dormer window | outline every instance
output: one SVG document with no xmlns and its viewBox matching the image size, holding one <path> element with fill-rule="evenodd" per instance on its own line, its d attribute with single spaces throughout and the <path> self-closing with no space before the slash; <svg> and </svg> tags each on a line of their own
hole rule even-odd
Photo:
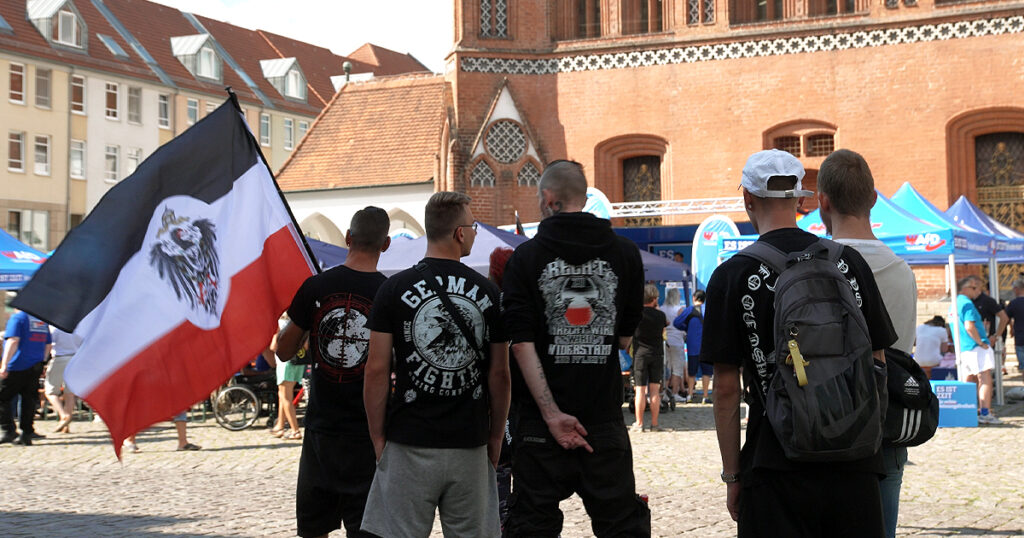
<svg viewBox="0 0 1024 538">
<path fill-rule="evenodd" d="M 49 0 L 29 0 L 28 5 L 28 17 L 40 33 L 52 44 L 83 49 L 86 47 L 87 30 L 83 19 L 70 0 L 64 2 Z"/>
<path fill-rule="evenodd" d="M 216 50 L 210 34 L 199 34 L 191 36 L 171 37 L 171 45 L 173 54 L 195 77 L 220 82 L 222 77 L 222 61 Z"/>
<path fill-rule="evenodd" d="M 307 97 L 307 85 L 305 77 L 300 68 L 296 58 L 280 58 L 260 61 L 261 68 L 266 79 L 286 98 L 305 101 Z"/>
</svg>

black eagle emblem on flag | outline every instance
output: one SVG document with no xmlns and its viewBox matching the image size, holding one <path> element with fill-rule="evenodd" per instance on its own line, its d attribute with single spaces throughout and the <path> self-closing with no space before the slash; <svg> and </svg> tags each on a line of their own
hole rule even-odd
<svg viewBox="0 0 1024 538">
<path fill-rule="evenodd" d="M 188 217 L 177 217 L 172 209 L 166 208 L 161 219 L 161 227 L 156 236 L 157 240 L 150 250 L 150 264 L 156 268 L 161 278 L 168 282 L 174 291 L 178 299 L 187 301 L 192 309 L 201 309 L 216 316 L 219 284 L 219 256 L 215 247 L 216 233 L 214 223 L 207 218 L 194 220 Z"/>
</svg>

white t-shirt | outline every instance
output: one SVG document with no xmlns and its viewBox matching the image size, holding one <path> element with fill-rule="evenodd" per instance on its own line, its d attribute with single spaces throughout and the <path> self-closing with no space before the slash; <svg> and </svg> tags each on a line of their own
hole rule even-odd
<svg viewBox="0 0 1024 538">
<path fill-rule="evenodd" d="M 669 324 L 666 328 L 666 341 L 667 345 L 674 347 L 682 348 L 684 344 L 685 332 L 675 328 L 672 323 L 685 306 L 681 305 L 663 305 L 658 308 L 666 315 Z"/>
<path fill-rule="evenodd" d="M 906 262 L 894 254 L 892 250 L 879 240 L 847 239 L 834 239 L 838 242 L 851 247 L 859 252 L 871 268 L 879 290 L 898 338 L 892 347 L 909 354 L 912 350 L 915 336 L 917 295 L 916 278 Z"/>
<path fill-rule="evenodd" d="M 942 345 L 946 343 L 948 339 L 947 331 L 945 327 L 939 327 L 931 325 L 923 324 L 916 328 L 916 346 L 914 356 L 915 361 L 922 366 L 937 366 L 941 363 L 943 355 L 942 350 Z"/>
</svg>

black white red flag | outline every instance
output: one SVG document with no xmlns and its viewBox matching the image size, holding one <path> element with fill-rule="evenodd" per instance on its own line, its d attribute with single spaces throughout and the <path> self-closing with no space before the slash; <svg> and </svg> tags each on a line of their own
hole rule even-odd
<svg viewBox="0 0 1024 538">
<path fill-rule="evenodd" d="M 84 339 L 83 344 L 68 366 L 64 377 L 69 388 L 100 414 L 108 427 L 118 456 L 123 439 L 202 400 L 266 347 L 277 327 L 277 320 L 302 282 L 316 270 L 280 193 L 234 100 L 230 99 L 197 124 L 155 152 L 132 175 L 111 189 L 79 226 L 75 227 L 15 299 L 13 305 Z"/>
</svg>

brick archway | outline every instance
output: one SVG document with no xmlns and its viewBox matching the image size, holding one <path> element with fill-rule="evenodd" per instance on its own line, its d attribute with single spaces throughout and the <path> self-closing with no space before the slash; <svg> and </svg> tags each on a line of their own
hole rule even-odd
<svg viewBox="0 0 1024 538">
<path fill-rule="evenodd" d="M 946 130 L 948 190 L 948 203 L 951 204 L 962 194 L 972 200 L 977 200 L 975 138 L 988 134 L 1007 131 L 1024 132 L 1024 108 L 1014 107 L 993 107 L 965 112 L 955 117 L 948 122 Z"/>
<path fill-rule="evenodd" d="M 594 186 L 603 192 L 611 202 L 621 202 L 623 198 L 623 185 L 622 168 L 623 160 L 633 157 L 646 156 L 658 156 L 661 160 L 662 191 L 671 190 L 668 186 L 671 182 L 669 151 L 668 140 L 658 136 L 645 134 L 629 134 L 610 138 L 598 144 L 595 148 Z"/>
</svg>

